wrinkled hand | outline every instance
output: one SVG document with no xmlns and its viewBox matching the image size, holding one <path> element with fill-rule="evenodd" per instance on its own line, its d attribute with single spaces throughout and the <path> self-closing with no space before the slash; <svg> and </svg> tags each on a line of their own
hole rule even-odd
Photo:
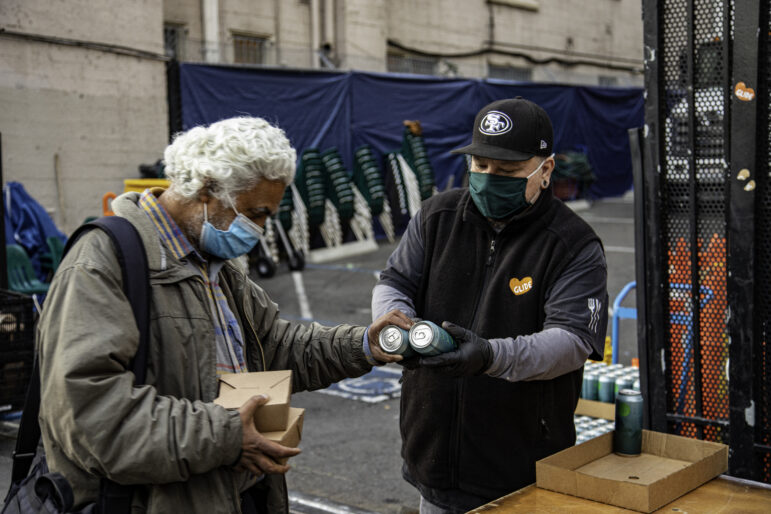
<svg viewBox="0 0 771 514">
<path fill-rule="evenodd" d="M 458 345 L 458 349 L 435 356 L 421 358 L 419 362 L 421 366 L 432 368 L 455 377 L 479 375 L 487 371 L 492 364 L 493 358 L 493 351 L 489 341 L 468 330 L 446 321 L 441 325 L 453 338 Z"/>
<path fill-rule="evenodd" d="M 368 334 L 368 340 L 370 349 L 373 357 L 380 362 L 399 362 L 404 358 L 400 355 L 396 354 L 390 354 L 383 352 L 378 343 L 378 337 L 381 330 L 388 325 L 396 325 L 408 331 L 414 323 L 407 315 L 398 310 L 392 310 L 374 321 L 369 327 Z"/>
<path fill-rule="evenodd" d="M 252 397 L 238 409 L 242 424 L 242 451 L 240 459 L 235 468 L 239 471 L 249 471 L 257 476 L 264 474 L 284 474 L 291 468 L 287 465 L 280 465 L 273 459 L 279 459 L 291 457 L 301 453 L 300 449 L 287 447 L 267 439 L 258 432 L 254 423 L 254 414 L 257 409 L 269 401 L 267 396 L 261 395 Z"/>
</svg>

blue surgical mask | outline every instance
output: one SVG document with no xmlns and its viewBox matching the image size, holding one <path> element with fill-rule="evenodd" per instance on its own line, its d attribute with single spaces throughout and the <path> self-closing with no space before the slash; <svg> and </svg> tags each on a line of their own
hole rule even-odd
<svg viewBox="0 0 771 514">
<path fill-rule="evenodd" d="M 264 232 L 264 229 L 250 220 L 245 216 L 237 211 L 231 199 L 231 206 L 237 215 L 226 231 L 215 228 L 208 220 L 207 206 L 204 202 L 204 222 L 201 229 L 200 240 L 201 250 L 211 255 L 224 259 L 232 259 L 250 252 L 255 246 Z"/>
<path fill-rule="evenodd" d="M 487 218 L 499 220 L 508 218 L 522 212 L 530 205 L 525 196 L 528 180 L 541 169 L 547 158 L 530 174 L 526 177 L 513 177 L 487 173 L 469 172 L 469 189 L 473 200 L 480 212 Z"/>
</svg>

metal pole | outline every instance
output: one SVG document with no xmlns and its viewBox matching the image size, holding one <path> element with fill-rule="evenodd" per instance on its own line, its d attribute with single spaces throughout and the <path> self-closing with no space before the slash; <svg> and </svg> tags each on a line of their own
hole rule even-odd
<svg viewBox="0 0 771 514">
<path fill-rule="evenodd" d="M 0 196 L 2 197 L 2 201 L 0 204 L 0 219 L 0 241 L 2 241 L 2 248 L 0 248 L 0 289 L 8 289 L 7 263 L 6 246 L 5 223 L 5 216 L 6 212 L 5 207 L 5 196 L 3 193 L 3 171 L 2 148 L 2 133 L 0 133 Z"/>
<path fill-rule="evenodd" d="M 636 209 L 637 223 L 642 223 L 642 228 L 638 228 L 638 233 L 644 234 L 644 248 L 636 248 L 636 253 L 644 255 L 644 265 L 637 268 L 637 306 L 646 309 L 641 318 L 638 313 L 638 345 L 641 362 L 641 388 L 645 401 L 647 418 L 645 426 L 655 431 L 667 432 L 666 355 L 667 331 L 665 327 L 669 327 L 667 276 L 665 262 L 665 249 L 661 236 L 663 226 L 661 222 L 660 177 L 663 168 L 664 111 L 661 107 L 664 98 L 663 71 L 663 27 L 662 16 L 663 6 L 659 6 L 659 0 L 643 0 L 645 87 L 646 94 L 645 111 L 645 126 L 643 130 L 642 184 L 635 183 L 635 190 L 641 189 L 643 213 Z"/>
<path fill-rule="evenodd" d="M 756 161 L 756 129 L 757 99 L 752 90 L 758 91 L 758 41 L 760 6 L 759 0 L 735 1 L 732 83 L 730 108 L 731 122 L 731 153 L 727 217 L 728 262 L 727 297 L 730 315 L 728 325 L 730 341 L 729 358 L 730 387 L 729 391 L 730 419 L 730 435 L 729 474 L 744 478 L 757 478 L 753 474 L 755 417 L 759 398 L 755 399 L 752 369 L 756 369 L 753 358 L 754 279 L 755 184 L 762 169 Z"/>
<path fill-rule="evenodd" d="M 634 202 L 635 248 L 635 270 L 636 282 L 637 328 L 638 356 L 640 368 L 640 389 L 646 402 L 643 412 L 643 424 L 646 428 L 650 428 L 650 383 L 648 378 L 651 362 L 648 350 L 649 337 L 646 297 L 648 270 L 646 266 L 647 261 L 645 225 L 646 212 L 645 203 L 644 170 L 642 151 L 644 146 L 643 128 L 634 128 L 629 130 L 630 146 L 633 176 Z M 617 333 L 617 321 L 614 317 L 614 333 Z"/>
<path fill-rule="evenodd" d="M 694 86 L 695 27 L 695 13 L 694 0 L 689 0 L 688 4 L 687 25 L 687 83 L 686 95 L 688 107 L 688 146 L 690 150 L 688 160 L 689 184 L 689 228 L 691 300 L 691 328 L 692 332 L 690 354 L 692 359 L 694 400 L 694 411 L 692 415 L 701 416 L 702 410 L 701 388 L 702 384 L 701 361 L 701 333 L 700 326 L 701 316 L 699 262 L 699 243 L 698 236 L 699 212 L 698 185 L 699 177 L 697 173 L 696 153 L 697 147 L 700 143 L 696 140 L 696 106 Z M 703 428 L 700 424 L 696 424 L 698 439 L 703 439 Z M 684 408 L 688 410 L 687 399 Z M 687 361 L 688 356 L 684 354 L 684 360 Z"/>
</svg>

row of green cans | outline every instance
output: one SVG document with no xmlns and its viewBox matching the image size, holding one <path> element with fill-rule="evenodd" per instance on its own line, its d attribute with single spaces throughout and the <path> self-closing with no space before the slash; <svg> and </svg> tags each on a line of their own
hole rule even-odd
<svg viewBox="0 0 771 514">
<path fill-rule="evenodd" d="M 626 367 L 620 364 L 606 365 L 603 363 L 587 363 L 584 371 L 581 395 L 584 399 L 609 403 L 613 403 L 619 390 L 624 389 L 635 389 L 639 391 L 640 387 L 639 382 L 639 369 L 635 367 Z"/>
<path fill-rule="evenodd" d="M 574 416 L 574 422 L 576 433 L 576 445 L 613 430 L 614 428 L 614 422 L 612 421 L 600 418 L 594 418 L 587 416 Z"/>
</svg>

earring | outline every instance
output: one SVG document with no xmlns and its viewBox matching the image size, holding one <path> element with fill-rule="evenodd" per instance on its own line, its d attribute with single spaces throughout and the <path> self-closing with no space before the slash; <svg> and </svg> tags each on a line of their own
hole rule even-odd
<svg viewBox="0 0 771 514">
<path fill-rule="evenodd" d="M 549 183 L 547 180 L 543 180 L 542 183 L 542 188 L 544 188 L 544 189 L 548 187 Z"/>
</svg>

